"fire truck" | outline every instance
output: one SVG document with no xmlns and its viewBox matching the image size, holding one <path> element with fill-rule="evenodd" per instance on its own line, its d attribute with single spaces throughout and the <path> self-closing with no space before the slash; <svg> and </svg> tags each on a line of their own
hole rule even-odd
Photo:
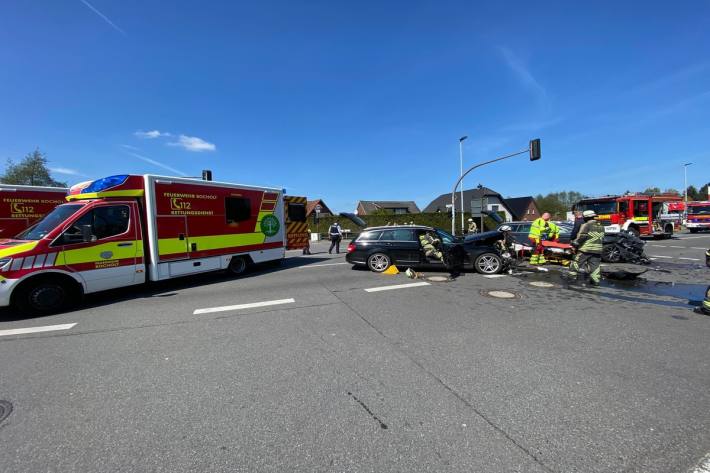
<svg viewBox="0 0 710 473">
<path fill-rule="evenodd" d="M 687 212 L 686 217 L 685 225 L 692 234 L 704 229 L 710 231 L 710 201 L 697 201 L 695 202 L 688 202 L 686 212 Z"/>
<path fill-rule="evenodd" d="M 43 217 L 58 205 L 64 203 L 68 188 L 0 184 L 0 238 L 11 238 Z"/>
<path fill-rule="evenodd" d="M 597 213 L 599 221 L 605 226 L 605 232 L 612 233 L 622 230 L 627 230 L 639 236 L 650 236 L 666 238 L 670 238 L 674 232 L 680 230 L 682 216 L 677 207 L 682 201 L 681 196 L 662 194 L 658 195 L 626 194 L 626 195 L 584 199 L 574 205 L 573 209 L 578 211 L 593 210 Z"/>
<path fill-rule="evenodd" d="M 223 269 L 241 275 L 250 264 L 282 260 L 285 254 L 283 196 L 281 189 L 150 175 L 117 175 L 75 185 L 70 190 L 65 203 L 56 207 L 36 224 L 10 240 L 0 240 L 0 306 L 12 305 L 22 312 L 38 314 L 55 312 L 78 302 L 83 294 Z"/>
</svg>

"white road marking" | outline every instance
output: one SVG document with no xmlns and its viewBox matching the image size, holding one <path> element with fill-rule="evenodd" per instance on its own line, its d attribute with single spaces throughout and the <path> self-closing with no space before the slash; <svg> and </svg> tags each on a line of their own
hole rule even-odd
<svg viewBox="0 0 710 473">
<path fill-rule="evenodd" d="M 688 473 L 710 473 L 710 454 L 708 454 L 700 460 L 695 466 L 690 469 Z"/>
<path fill-rule="evenodd" d="M 338 263 L 329 263 L 319 264 L 305 265 L 297 267 L 299 269 L 328 266 L 343 265 L 352 264 L 350 263 L 344 262 L 340 262 Z"/>
<path fill-rule="evenodd" d="M 491 275 L 483 275 L 484 278 L 498 278 L 505 277 L 505 275 L 501 274 L 493 274 Z"/>
<path fill-rule="evenodd" d="M 651 247 L 655 247 L 666 248 L 666 246 L 664 245 L 648 244 L 647 246 Z"/>
<path fill-rule="evenodd" d="M 681 246 L 667 246 L 670 248 L 677 248 L 684 249 L 687 247 Z"/>
<path fill-rule="evenodd" d="M 698 258 L 679 257 L 678 258 L 678 259 L 683 260 L 700 261 L 700 259 Z"/>
<path fill-rule="evenodd" d="M 386 286 L 370 288 L 363 289 L 367 292 L 377 292 L 390 290 L 408 288 L 412 287 L 427 286 L 431 284 L 427 282 L 418 282 L 416 283 L 412 283 Z"/>
<path fill-rule="evenodd" d="M 63 330 L 67 330 L 73 328 L 77 323 L 71 323 L 69 324 L 64 324 L 45 326 L 33 327 L 14 329 L 0 330 L 0 336 L 18 335 L 23 334 L 36 333 L 54 331 Z"/>
<path fill-rule="evenodd" d="M 296 302 L 293 298 L 288 298 L 290 299 L 274 300 L 261 302 L 241 304 L 237 305 L 225 306 L 208 308 L 200 309 L 196 309 L 193 313 L 193 315 L 229 311 L 238 310 L 252 308 L 262 307 L 285 304 Z"/>
<path fill-rule="evenodd" d="M 708 248 L 698 247 L 691 247 L 691 249 L 702 250 L 708 250 Z"/>
<path fill-rule="evenodd" d="M 691 239 L 706 238 L 710 237 L 710 235 L 705 235 L 707 236 L 703 236 L 685 237 L 680 237 L 677 239 L 684 240 Z"/>
<path fill-rule="evenodd" d="M 660 258 L 673 259 L 673 257 L 671 256 L 653 255 L 649 255 L 649 257 L 656 258 Z"/>
</svg>

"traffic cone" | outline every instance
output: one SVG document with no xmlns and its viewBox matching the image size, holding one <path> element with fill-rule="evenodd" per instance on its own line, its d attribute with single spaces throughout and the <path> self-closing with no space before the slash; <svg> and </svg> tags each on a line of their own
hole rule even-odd
<svg viewBox="0 0 710 473">
<path fill-rule="evenodd" d="M 391 275 L 395 275 L 399 273 L 400 272 L 398 269 L 395 265 L 391 265 L 390 267 L 385 270 L 382 274 Z"/>
</svg>

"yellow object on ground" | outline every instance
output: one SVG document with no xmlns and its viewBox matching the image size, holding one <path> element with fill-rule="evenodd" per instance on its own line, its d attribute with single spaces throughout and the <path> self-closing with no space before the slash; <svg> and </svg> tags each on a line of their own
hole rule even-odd
<svg viewBox="0 0 710 473">
<path fill-rule="evenodd" d="M 396 266 L 395 265 L 391 265 L 390 267 L 385 270 L 382 274 L 391 275 L 395 275 L 399 273 L 400 272 Z"/>
</svg>

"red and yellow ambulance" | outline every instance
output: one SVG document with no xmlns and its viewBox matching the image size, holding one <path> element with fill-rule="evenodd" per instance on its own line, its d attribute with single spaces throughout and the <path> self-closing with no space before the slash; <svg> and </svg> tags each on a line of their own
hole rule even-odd
<svg viewBox="0 0 710 473">
<path fill-rule="evenodd" d="M 68 202 L 58 206 L 35 225 L 10 240 L 0 240 L 0 306 L 12 305 L 27 313 L 46 313 L 59 310 L 78 301 L 83 294 L 221 269 L 227 269 L 236 274 L 242 273 L 250 264 L 281 260 L 284 256 L 283 194 L 279 189 L 152 175 L 118 175 L 75 185 L 69 191 Z"/>
<path fill-rule="evenodd" d="M 68 188 L 0 184 L 0 239 L 13 237 L 46 215 L 55 207 L 65 202 L 65 198 Z"/>
</svg>

